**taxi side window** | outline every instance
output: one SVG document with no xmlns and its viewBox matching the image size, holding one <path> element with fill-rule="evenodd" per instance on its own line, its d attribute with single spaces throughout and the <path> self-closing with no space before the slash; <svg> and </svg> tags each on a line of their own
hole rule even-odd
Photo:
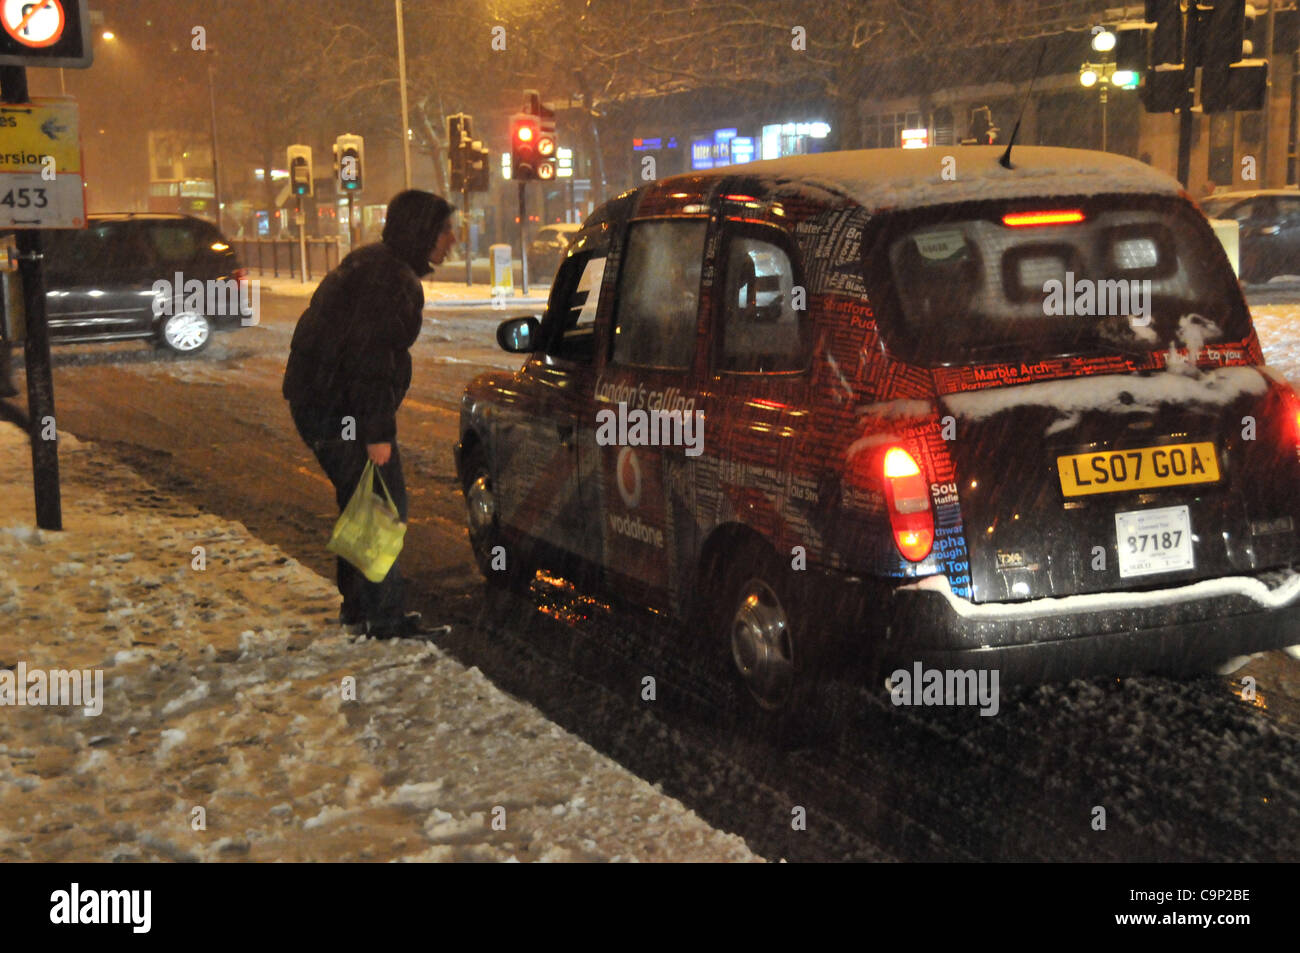
<svg viewBox="0 0 1300 953">
<path fill-rule="evenodd" d="M 679 369 L 689 367 L 694 357 L 697 335 L 698 303 L 706 222 L 692 221 L 646 221 L 631 224 L 622 265 L 614 332 L 613 361 L 620 364 Z"/>
<path fill-rule="evenodd" d="M 594 362 L 595 320 L 604 272 L 605 256 L 603 251 L 598 255 L 591 251 L 570 256 L 561 267 L 556 277 L 542 329 L 542 350 L 549 355 L 566 360 L 588 364 Z"/>
<path fill-rule="evenodd" d="M 781 246 L 752 235 L 732 234 L 727 243 L 724 290 L 722 294 L 715 369 L 725 373 L 786 373 L 804 370 L 808 363 L 808 333 L 806 314 L 795 309 L 795 289 L 798 284 L 790 257 Z"/>
</svg>

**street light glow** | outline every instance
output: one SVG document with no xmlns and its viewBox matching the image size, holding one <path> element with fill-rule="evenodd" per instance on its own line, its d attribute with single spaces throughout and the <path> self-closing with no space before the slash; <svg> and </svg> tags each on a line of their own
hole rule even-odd
<svg viewBox="0 0 1300 953">
<path fill-rule="evenodd" d="M 110 30 L 105 30 L 101 35 L 103 40 L 110 41 L 115 39 L 115 34 Z"/>
<path fill-rule="evenodd" d="M 1086 69 L 1080 73 L 1080 83 L 1085 87 L 1090 88 L 1096 84 L 1098 80 L 1098 74 L 1093 69 Z"/>
<path fill-rule="evenodd" d="M 1116 42 L 1116 37 L 1114 33 L 1108 30 L 1102 30 L 1094 35 L 1092 42 L 1092 48 L 1098 52 L 1108 52 L 1114 49 Z"/>
</svg>

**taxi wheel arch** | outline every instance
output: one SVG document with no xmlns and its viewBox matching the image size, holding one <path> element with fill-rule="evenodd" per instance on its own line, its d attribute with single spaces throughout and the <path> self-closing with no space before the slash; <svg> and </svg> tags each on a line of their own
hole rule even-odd
<svg viewBox="0 0 1300 953">
<path fill-rule="evenodd" d="M 702 579 L 709 594 L 706 631 L 712 640 L 711 650 L 726 653 L 732 675 L 746 687 L 752 705 L 771 718 L 792 723 L 807 714 L 814 697 L 819 670 L 812 621 L 801 586 L 767 542 L 749 530 L 729 532 L 707 551 L 701 565 L 702 574 L 712 572 L 712 579 Z"/>
<path fill-rule="evenodd" d="M 477 565 L 485 580 L 490 584 L 511 585 L 523 575 L 518 547 L 508 546 L 500 526 L 493 489 L 493 476 L 488 465 L 486 449 L 478 439 L 469 440 L 468 436 L 464 442 L 462 473 L 462 489 L 467 509 L 467 525 L 470 545 Z M 494 551 L 497 546 L 505 547 L 506 569 L 493 568 Z"/>
</svg>

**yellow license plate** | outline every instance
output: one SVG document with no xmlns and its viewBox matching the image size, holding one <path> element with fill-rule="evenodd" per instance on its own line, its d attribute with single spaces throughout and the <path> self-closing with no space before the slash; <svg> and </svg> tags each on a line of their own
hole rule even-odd
<svg viewBox="0 0 1300 953">
<path fill-rule="evenodd" d="M 1218 482 L 1220 478 L 1216 449 L 1211 441 L 1057 456 L 1057 466 L 1062 492 L 1066 497 L 1193 484 Z"/>
</svg>

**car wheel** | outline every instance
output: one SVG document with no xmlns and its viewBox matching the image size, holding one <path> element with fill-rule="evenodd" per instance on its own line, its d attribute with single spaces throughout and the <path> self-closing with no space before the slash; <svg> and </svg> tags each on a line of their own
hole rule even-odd
<svg viewBox="0 0 1300 953">
<path fill-rule="evenodd" d="M 468 453 L 465 461 L 463 490 L 466 503 L 469 538 L 476 563 L 485 580 L 494 584 L 511 585 L 524 576 L 519 547 L 507 547 L 500 525 L 493 479 L 487 463 L 487 457 L 481 446 L 475 446 Z M 506 565 L 500 565 L 503 558 Z"/>
<path fill-rule="evenodd" d="M 195 311 L 181 311 L 166 318 L 159 327 L 158 336 L 159 342 L 172 351 L 181 354 L 192 354 L 200 351 L 207 346 L 211 339 L 212 325 L 207 317 Z"/>
<path fill-rule="evenodd" d="M 815 698 L 817 669 L 810 620 L 800 593 L 789 572 L 769 551 L 756 546 L 739 551 L 727 569 L 714 615 L 715 640 L 729 653 L 732 672 L 739 678 L 756 710 L 760 727 L 784 732 L 804 723 Z"/>
</svg>

